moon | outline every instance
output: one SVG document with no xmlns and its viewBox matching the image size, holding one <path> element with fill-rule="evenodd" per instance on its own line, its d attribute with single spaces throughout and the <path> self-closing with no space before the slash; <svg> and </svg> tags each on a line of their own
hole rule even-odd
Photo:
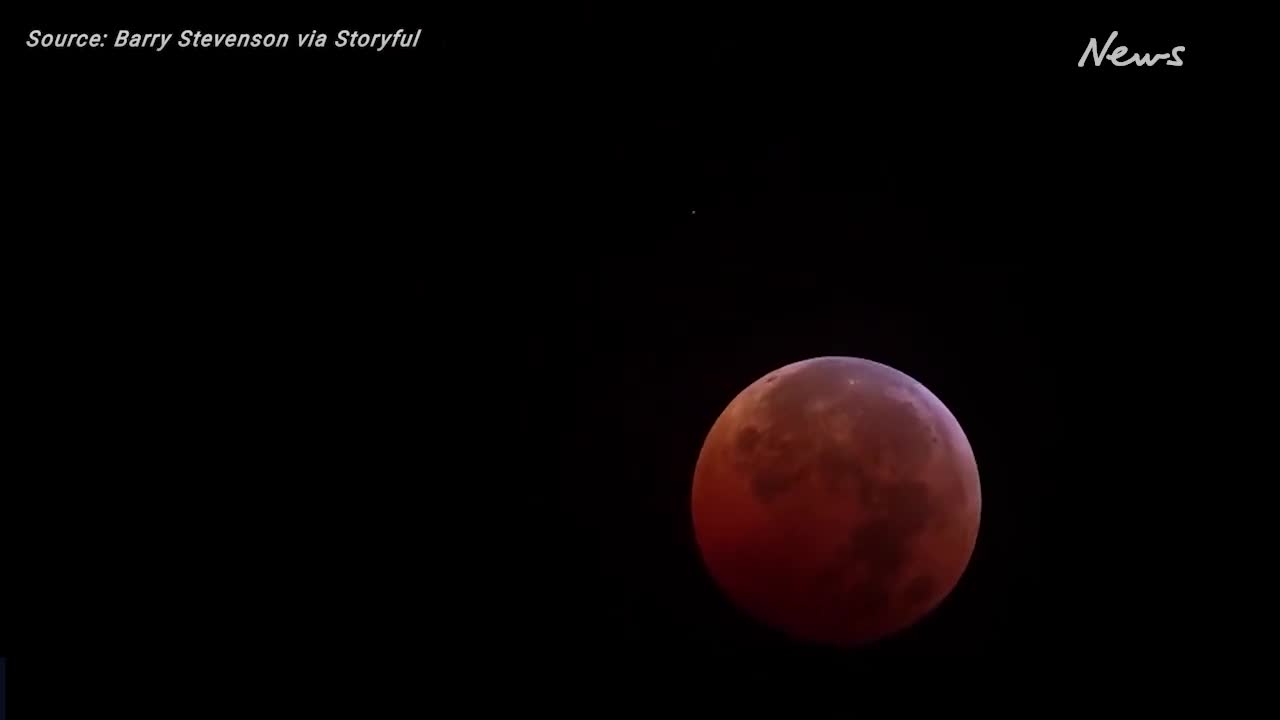
<svg viewBox="0 0 1280 720">
<path fill-rule="evenodd" d="M 758 621 L 798 640 L 845 647 L 875 642 L 912 626 L 938 607 L 957 585 L 976 547 L 981 511 L 981 491 L 974 452 L 956 418 L 930 390 L 903 372 L 870 360 L 848 357 L 818 357 L 794 363 L 766 374 L 733 398 L 711 427 L 697 459 L 691 494 L 692 519 L 698 548 L 710 576 L 733 604 Z"/>
</svg>

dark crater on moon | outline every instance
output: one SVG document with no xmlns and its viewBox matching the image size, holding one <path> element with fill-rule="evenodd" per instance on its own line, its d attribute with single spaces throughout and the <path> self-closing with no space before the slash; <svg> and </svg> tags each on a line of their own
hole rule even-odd
<svg viewBox="0 0 1280 720">
<path fill-rule="evenodd" d="M 768 471 L 757 472 L 752 477 L 752 484 L 755 495 L 762 502 L 767 504 L 772 502 L 794 484 L 797 479 L 797 475 L 792 473 L 783 473 Z"/>
</svg>

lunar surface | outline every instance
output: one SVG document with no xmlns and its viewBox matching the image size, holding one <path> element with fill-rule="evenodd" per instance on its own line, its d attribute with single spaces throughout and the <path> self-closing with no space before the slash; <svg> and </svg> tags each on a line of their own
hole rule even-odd
<svg viewBox="0 0 1280 720">
<path fill-rule="evenodd" d="M 936 608 L 952 591 L 965 570 L 976 543 L 982 502 L 975 456 L 957 420 L 935 395 L 908 375 L 882 364 L 858 358 L 824 357 L 797 362 L 763 376 L 734 398 L 710 429 L 696 463 L 691 502 L 696 539 L 708 572 L 731 601 L 752 617 L 795 638 L 828 645 L 853 646 L 880 640 L 912 625 Z"/>
</svg>

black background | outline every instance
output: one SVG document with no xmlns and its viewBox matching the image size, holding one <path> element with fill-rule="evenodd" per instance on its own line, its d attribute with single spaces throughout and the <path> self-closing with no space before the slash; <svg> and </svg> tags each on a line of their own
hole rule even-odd
<svg viewBox="0 0 1280 720">
<path fill-rule="evenodd" d="M 232 13 L 34 12 L 5 28 L 13 75 L 9 289 L 16 455 L 5 488 L 7 575 L 1 639 L 21 697 L 24 657 L 232 657 L 250 668 L 226 678 L 228 689 L 289 688 L 287 669 L 335 658 L 336 672 L 371 678 L 381 697 L 439 687 L 447 673 L 489 684 L 531 679 L 554 692 L 587 671 L 661 683 L 681 671 L 732 678 L 829 677 L 840 686 L 873 690 L 867 676 L 898 658 L 977 657 L 1025 670 L 1067 664 L 1087 678 L 1128 665 L 1198 667 L 1211 647 L 1252 637 L 1242 507 L 1255 504 L 1246 457 L 1264 428 L 1238 408 L 1259 406 L 1269 269 L 1254 245 L 1270 234 L 1244 220 L 1262 199 L 1249 180 L 1259 88 L 1241 72 L 1250 60 L 1201 13 L 861 9 L 840 14 L 654 9 L 625 13 L 575 4 L 547 10 L 407 9 Z M 944 608 L 897 640 L 853 653 L 796 646 L 746 622 L 713 590 L 697 562 L 687 511 L 688 482 L 703 433 L 735 392 L 780 364 L 827 353 L 871 357 L 913 374 L 949 403 L 974 443 L 984 481 L 983 530 L 971 569 Z M 164 31 L 425 30 L 416 50 L 37 50 L 23 47 L 29 30 L 113 32 Z M 1140 53 L 1186 45 L 1184 68 L 1076 68 L 1087 41 L 1113 31 Z M 176 689 L 206 679 L 175 662 Z"/>
</svg>

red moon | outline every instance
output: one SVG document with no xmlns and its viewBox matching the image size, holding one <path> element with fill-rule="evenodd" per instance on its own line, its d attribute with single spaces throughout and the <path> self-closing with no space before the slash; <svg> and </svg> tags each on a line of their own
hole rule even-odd
<svg viewBox="0 0 1280 720">
<path fill-rule="evenodd" d="M 710 575 L 731 601 L 755 619 L 800 640 L 839 646 L 861 645 L 890 636 L 918 622 L 946 599 L 966 569 L 977 540 L 981 508 L 979 477 L 973 451 L 956 418 L 932 392 L 908 375 L 885 365 L 860 358 L 821 357 L 790 364 L 760 378 L 734 398 L 714 423 L 697 458 L 691 501 L 695 538 Z"/>
</svg>

